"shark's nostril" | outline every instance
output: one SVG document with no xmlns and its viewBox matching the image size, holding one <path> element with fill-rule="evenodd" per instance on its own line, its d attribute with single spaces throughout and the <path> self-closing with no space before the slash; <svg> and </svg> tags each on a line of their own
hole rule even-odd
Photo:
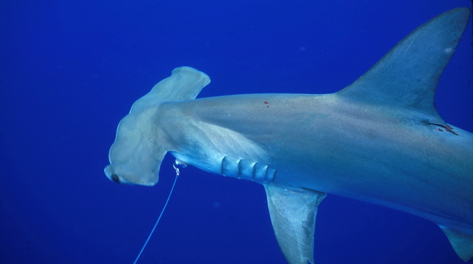
<svg viewBox="0 0 473 264">
<path fill-rule="evenodd" d="M 117 183 L 120 183 L 120 179 L 119 179 L 118 175 L 114 174 L 111 175 L 111 180 Z"/>
</svg>

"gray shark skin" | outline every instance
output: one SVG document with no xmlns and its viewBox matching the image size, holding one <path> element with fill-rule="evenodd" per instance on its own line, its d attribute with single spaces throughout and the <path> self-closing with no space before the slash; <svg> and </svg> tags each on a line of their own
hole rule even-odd
<svg viewBox="0 0 473 264">
<path fill-rule="evenodd" d="M 469 19 L 469 8 L 458 8 L 438 16 L 417 29 L 398 44 L 365 74 L 349 86 L 333 94 L 249 94 L 195 99 L 198 94 L 210 81 L 207 75 L 189 67 L 181 67 L 174 70 L 171 76 L 161 81 L 146 95 L 135 102 L 129 114 L 122 119 L 109 154 L 110 165 L 105 168 L 106 176 L 117 183 L 152 185 L 157 183 L 161 162 L 168 151 L 178 160 L 211 173 L 259 182 L 265 187 L 272 224 L 279 244 L 288 262 L 292 264 L 314 263 L 313 256 L 315 222 L 318 206 L 328 193 L 381 205 L 413 214 L 432 221 L 442 228 L 459 257 L 466 261 L 473 257 L 473 134 L 445 122 L 435 110 L 434 98 L 438 80 L 454 52 Z"/>
</svg>

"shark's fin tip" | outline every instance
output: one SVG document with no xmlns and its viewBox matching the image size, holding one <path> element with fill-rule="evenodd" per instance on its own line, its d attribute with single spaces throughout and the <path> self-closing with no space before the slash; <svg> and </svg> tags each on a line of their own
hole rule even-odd
<svg viewBox="0 0 473 264">
<path fill-rule="evenodd" d="M 457 254 L 462 260 L 466 262 L 473 258 L 473 236 L 464 233 L 444 226 L 439 226 L 443 231 L 447 237 L 450 243 Z"/>
</svg>

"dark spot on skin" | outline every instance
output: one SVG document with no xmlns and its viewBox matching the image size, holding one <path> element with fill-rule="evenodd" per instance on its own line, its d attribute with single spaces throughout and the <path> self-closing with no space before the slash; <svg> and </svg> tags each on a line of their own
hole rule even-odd
<svg viewBox="0 0 473 264">
<path fill-rule="evenodd" d="M 118 175 L 114 174 L 111 175 L 111 180 L 115 182 L 116 183 L 120 183 L 120 181 Z"/>
<path fill-rule="evenodd" d="M 438 128 L 438 131 L 443 131 L 444 128 L 445 130 L 445 131 L 449 132 L 455 135 L 457 135 L 459 134 L 452 130 L 455 128 L 453 128 L 447 124 L 440 124 L 427 121 L 422 121 L 427 124 L 437 126 L 442 128 Z"/>
</svg>

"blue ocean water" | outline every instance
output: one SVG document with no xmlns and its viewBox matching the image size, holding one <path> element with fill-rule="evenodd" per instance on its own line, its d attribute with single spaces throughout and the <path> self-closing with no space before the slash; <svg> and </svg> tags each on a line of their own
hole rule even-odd
<svg viewBox="0 0 473 264">
<path fill-rule="evenodd" d="M 198 97 L 251 93 L 323 93 L 334 92 L 350 84 L 367 70 L 401 39 L 424 22 L 452 8 L 472 5 L 468 0 L 420 0 L 376 1 L 372 0 L 218 1 L 213 0 L 135 1 L 124 0 L 38 1 L 2 1 L 0 10 L 0 263 L 132 263 L 141 248 L 165 201 L 174 178 L 173 159 L 168 156 L 163 162 L 159 183 L 153 187 L 116 185 L 104 176 L 103 169 L 108 163 L 107 156 L 119 120 L 128 113 L 131 104 L 178 66 L 192 66 L 209 74 L 213 81 Z M 286 263 L 273 234 L 262 185 L 213 175 L 189 167 L 182 170 L 174 194 L 162 220 L 139 263 Z M 315 237 L 315 258 L 317 264 L 352 263 L 465 263 L 457 257 L 441 230 L 429 221 L 397 211 L 340 197 L 329 195 L 320 206 Z M 442 117 L 449 123 L 473 133 L 472 30 L 471 21 L 439 85 L 436 104 Z"/>
</svg>

